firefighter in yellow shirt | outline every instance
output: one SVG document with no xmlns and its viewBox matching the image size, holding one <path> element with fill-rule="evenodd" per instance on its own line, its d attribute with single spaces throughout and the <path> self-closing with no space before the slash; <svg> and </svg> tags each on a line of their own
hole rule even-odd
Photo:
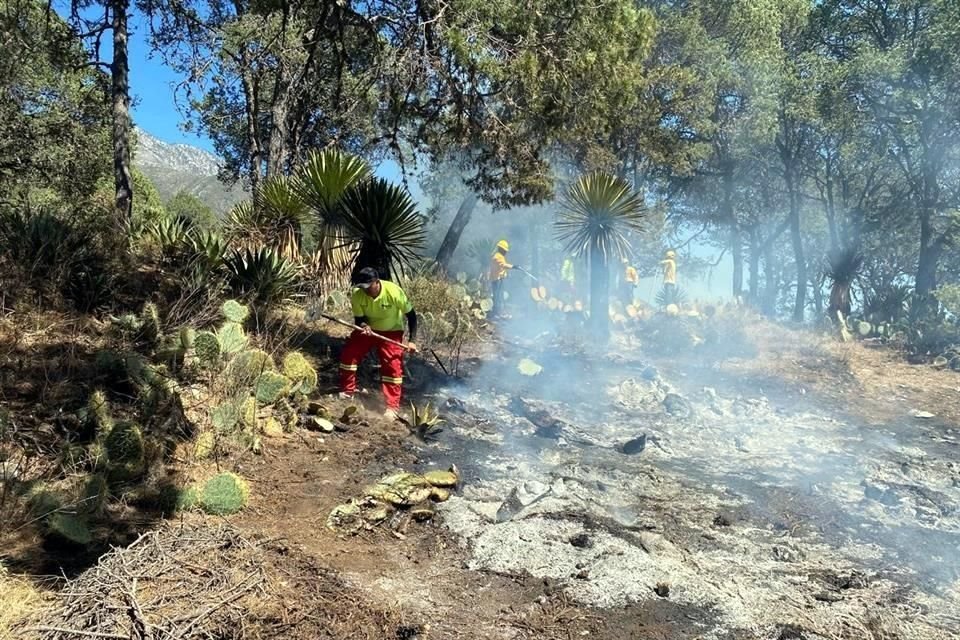
<svg viewBox="0 0 960 640">
<path fill-rule="evenodd" d="M 630 264 L 628 259 L 625 256 L 622 260 L 623 271 L 620 277 L 620 295 L 622 304 L 625 306 L 633 304 L 635 289 L 639 281 L 638 271 Z"/>
<path fill-rule="evenodd" d="M 510 270 L 513 269 L 513 265 L 507 262 L 506 257 L 509 250 L 509 243 L 505 240 L 501 240 L 497 243 L 495 251 L 491 258 L 489 273 L 489 278 L 491 282 L 493 297 L 493 307 L 491 311 L 491 317 L 498 317 L 503 310 L 504 300 L 504 292 L 503 288 L 504 282 Z"/>
<path fill-rule="evenodd" d="M 665 255 L 665 259 L 660 262 L 662 268 L 665 297 L 665 306 L 675 303 L 677 270 L 675 257 L 677 256 L 673 250 L 668 250 Z"/>
</svg>

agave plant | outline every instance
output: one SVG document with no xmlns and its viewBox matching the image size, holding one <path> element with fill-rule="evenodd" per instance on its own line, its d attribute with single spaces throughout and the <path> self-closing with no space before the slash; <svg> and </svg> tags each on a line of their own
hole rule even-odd
<svg viewBox="0 0 960 640">
<path fill-rule="evenodd" d="M 321 221 L 330 224 L 338 224 L 338 205 L 342 197 L 348 190 L 369 177 L 370 169 L 366 162 L 360 158 L 336 149 L 328 149 L 312 153 L 297 173 L 297 179 L 293 185 L 300 200 L 320 217 Z"/>
<path fill-rule="evenodd" d="M 562 201 L 559 215 L 555 225 L 558 239 L 566 243 L 566 251 L 578 257 L 589 256 L 591 277 L 590 316 L 594 331 L 601 339 L 609 336 L 609 261 L 628 256 L 630 245 L 627 234 L 640 229 L 646 214 L 642 196 L 633 190 L 630 184 L 621 178 L 601 172 L 594 172 L 581 177 L 570 187 Z"/>
<path fill-rule="evenodd" d="M 465 254 L 469 261 L 469 263 L 474 271 L 474 275 L 478 276 L 483 273 L 488 266 L 492 254 L 493 254 L 496 241 L 491 238 L 482 238 L 473 241 L 468 244 L 465 249 Z"/>
<path fill-rule="evenodd" d="M 672 297 L 665 286 L 657 292 L 655 299 L 656 304 L 660 307 L 666 307 L 668 298 L 674 304 L 681 307 L 687 302 L 688 298 L 686 291 L 680 287 L 676 287 L 672 293 Z"/>
<path fill-rule="evenodd" d="M 831 282 L 831 292 L 828 310 L 831 318 L 835 320 L 838 310 L 845 318 L 850 315 L 851 307 L 851 287 L 859 274 L 865 259 L 856 247 L 849 247 L 832 251 L 827 256 L 828 266 L 826 273 Z"/>
<path fill-rule="evenodd" d="M 296 296 L 298 292 L 299 278 L 295 266 L 283 257 L 275 250 L 268 247 L 245 247 L 234 250 L 227 255 L 224 261 L 227 271 L 228 284 L 235 295 L 245 298 L 255 304 L 270 304 L 286 301 Z"/>
<path fill-rule="evenodd" d="M 273 248 L 287 258 L 297 258 L 301 246 L 304 227 L 310 224 L 309 208 L 297 193 L 292 180 L 285 176 L 274 176 L 263 183 L 254 194 L 252 200 L 242 202 L 235 206 L 230 214 L 227 225 L 231 236 L 241 244 L 250 245 L 261 245 Z"/>
<path fill-rule="evenodd" d="M 875 288 L 869 295 L 865 296 L 864 307 L 865 316 L 875 321 L 896 322 L 902 319 L 909 309 L 909 302 L 913 294 L 913 289 L 908 285 L 891 285 L 881 288 Z"/>
<path fill-rule="evenodd" d="M 345 235 L 357 243 L 355 268 L 371 266 L 377 269 L 383 277 L 388 278 L 403 270 L 412 270 L 425 243 L 424 218 L 417 212 L 415 204 L 405 190 L 382 179 L 373 179 L 359 183 L 344 194 L 339 203 L 340 218 L 345 230 Z"/>
</svg>

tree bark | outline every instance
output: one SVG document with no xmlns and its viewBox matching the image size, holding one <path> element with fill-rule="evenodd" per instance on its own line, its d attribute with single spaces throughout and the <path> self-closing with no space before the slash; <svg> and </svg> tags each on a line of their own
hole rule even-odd
<svg viewBox="0 0 960 640">
<path fill-rule="evenodd" d="M 111 5 L 112 14 L 113 58 L 111 66 L 112 86 L 111 90 L 113 125 L 112 135 L 115 190 L 115 209 L 118 220 L 123 227 L 128 228 L 132 223 L 133 184 L 131 169 L 130 131 L 131 127 L 130 113 L 128 43 L 128 18 L 129 0 L 112 0 Z"/>
<path fill-rule="evenodd" d="M 750 233 L 749 274 L 749 297 L 751 304 L 755 305 L 759 303 L 759 269 L 761 254 L 759 238 L 759 234 L 756 228 L 752 228 Z"/>
<path fill-rule="evenodd" d="M 470 192 L 463 199 L 438 251 L 436 258 L 437 264 L 446 272 L 458 245 L 463 232 L 470 221 L 476 207 L 477 197 L 474 193 Z"/>
<path fill-rule="evenodd" d="M 796 266 L 796 274 L 797 286 L 793 314 L 793 321 L 800 323 L 804 321 L 807 286 L 807 271 L 802 238 L 799 199 L 792 178 L 788 187 L 790 191 L 790 228 Z"/>
<path fill-rule="evenodd" d="M 777 299 L 779 283 L 778 272 L 773 246 L 773 243 L 767 243 L 764 248 L 764 261 L 765 283 L 762 306 L 762 313 L 768 317 L 775 317 L 776 313 Z"/>
<path fill-rule="evenodd" d="M 262 153 L 257 116 L 259 112 L 259 101 L 256 82 L 251 76 L 250 67 L 251 63 L 248 48 L 244 45 L 240 53 L 242 64 L 241 75 L 244 94 L 247 135 L 249 144 L 249 165 L 248 174 L 251 191 L 256 193 L 262 176 Z"/>
<path fill-rule="evenodd" d="M 605 343 L 609 337 L 609 269 L 606 258 L 602 252 L 592 247 L 590 254 L 590 278 L 591 284 L 590 307 L 590 323 L 595 337 Z"/>
<path fill-rule="evenodd" d="M 932 213 L 928 210 L 922 213 L 920 217 L 920 246 L 915 289 L 916 297 L 911 316 L 915 319 L 921 319 L 933 315 L 936 311 L 936 303 L 933 293 L 937 287 L 937 271 L 942 245 L 939 238 L 935 238 L 935 231 L 932 221 Z"/>
</svg>

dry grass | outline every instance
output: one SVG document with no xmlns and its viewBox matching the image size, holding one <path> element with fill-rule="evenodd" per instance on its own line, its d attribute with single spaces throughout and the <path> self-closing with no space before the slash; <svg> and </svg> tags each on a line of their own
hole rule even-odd
<svg viewBox="0 0 960 640">
<path fill-rule="evenodd" d="M 12 628 L 15 624 L 30 619 L 45 600 L 45 595 L 41 592 L 29 581 L 15 576 L 11 576 L 4 567 L 0 565 L 0 619 L 0 640 L 11 640 L 15 637 Z"/>
</svg>

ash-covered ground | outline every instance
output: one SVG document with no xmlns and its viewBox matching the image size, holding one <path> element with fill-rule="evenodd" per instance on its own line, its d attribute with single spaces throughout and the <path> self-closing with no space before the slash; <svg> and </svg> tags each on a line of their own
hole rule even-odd
<svg viewBox="0 0 960 640">
<path fill-rule="evenodd" d="M 902 421 L 881 428 L 861 424 L 836 408 L 773 398 L 762 389 L 712 385 L 709 375 L 681 375 L 672 380 L 641 353 L 623 344 L 612 354 L 592 357 L 532 343 L 514 344 L 513 355 L 487 365 L 465 385 L 444 390 L 449 435 L 429 463 L 457 462 L 465 473 L 465 489 L 442 507 L 443 521 L 468 547 L 470 569 L 551 579 L 579 603 L 607 609 L 658 597 L 701 610 L 703 638 L 873 638 L 934 639 L 960 636 L 960 428 L 910 416 L 905 406 Z M 535 379 L 517 375 L 516 362 L 527 355 L 545 367 Z"/>
</svg>

